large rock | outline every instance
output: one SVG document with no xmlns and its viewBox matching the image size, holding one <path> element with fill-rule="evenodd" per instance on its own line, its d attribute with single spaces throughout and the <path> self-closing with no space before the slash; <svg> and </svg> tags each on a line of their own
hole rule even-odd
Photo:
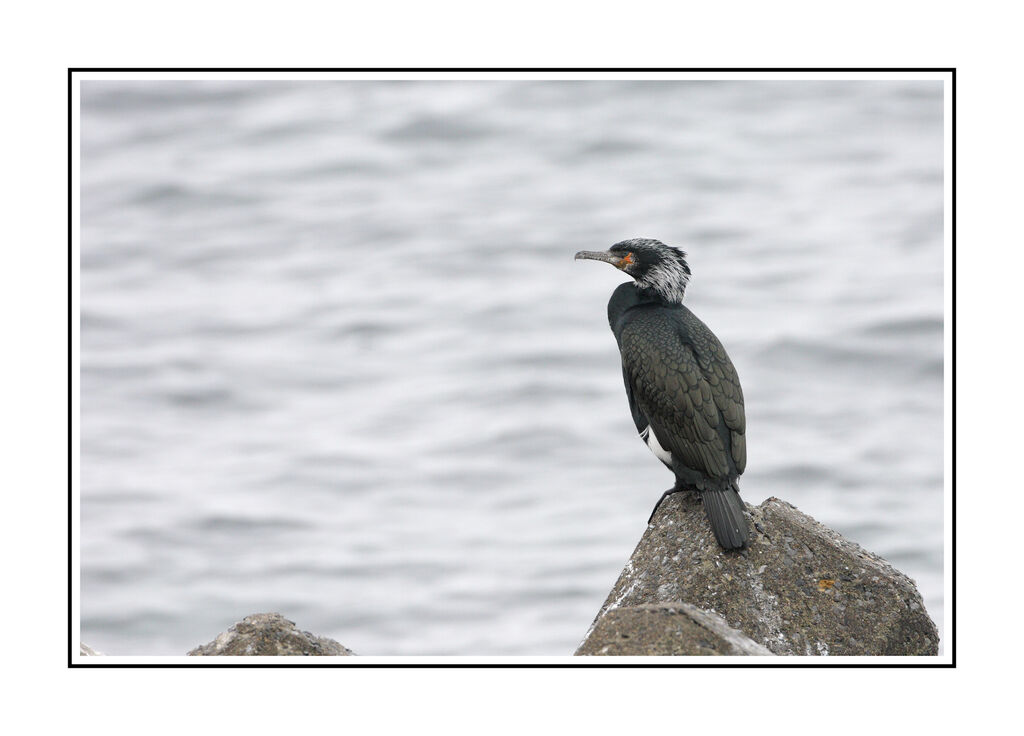
<svg viewBox="0 0 1024 736">
<path fill-rule="evenodd" d="M 593 653 L 608 643 L 606 626 L 601 620 L 623 608 L 652 604 L 685 602 L 703 610 L 719 614 L 726 623 L 778 655 L 937 655 L 938 633 L 913 582 L 882 559 L 866 551 L 777 498 L 770 498 L 758 507 L 747 507 L 751 517 L 750 548 L 737 552 L 724 552 L 717 544 L 707 522 L 699 497 L 681 492 L 667 498 L 648 527 L 576 654 Z M 650 646 L 658 650 L 665 631 L 656 629 Z M 648 645 L 632 642 L 631 654 Z"/>
<path fill-rule="evenodd" d="M 772 655 L 771 651 L 755 642 L 738 630 L 731 628 L 721 616 L 700 609 L 690 604 L 679 602 L 662 604 L 645 604 L 611 609 L 597 620 L 594 627 L 575 654 L 584 655 Z"/>
<path fill-rule="evenodd" d="M 189 651 L 188 656 L 224 656 L 233 655 L 296 656 L 351 655 L 355 654 L 334 640 L 298 630 L 293 622 L 276 613 L 252 614 L 232 626 L 213 641 Z"/>
</svg>

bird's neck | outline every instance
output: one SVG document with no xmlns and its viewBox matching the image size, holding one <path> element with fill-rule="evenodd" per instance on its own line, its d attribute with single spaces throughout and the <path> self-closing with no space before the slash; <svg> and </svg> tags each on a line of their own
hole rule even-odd
<svg viewBox="0 0 1024 736">
<path fill-rule="evenodd" d="M 635 284 L 635 289 L 638 295 L 638 303 L 657 303 L 664 306 L 678 306 L 682 304 L 685 290 L 685 286 L 674 286 L 659 283 L 645 286 L 640 284 Z"/>
<path fill-rule="evenodd" d="M 626 282 L 618 286 L 613 293 L 608 304 L 608 316 L 609 322 L 613 329 L 622 316 L 631 309 L 640 307 L 655 306 L 672 307 L 681 305 L 681 301 L 676 302 L 670 301 L 657 290 L 650 288 L 641 288 L 633 282 Z"/>
</svg>

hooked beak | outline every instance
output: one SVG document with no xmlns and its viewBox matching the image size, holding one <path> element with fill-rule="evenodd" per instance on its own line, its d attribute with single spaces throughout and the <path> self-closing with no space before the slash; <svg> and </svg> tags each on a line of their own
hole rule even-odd
<svg viewBox="0 0 1024 736">
<path fill-rule="evenodd" d="M 575 254 L 574 260 L 595 260 L 609 263 L 618 268 L 622 267 L 623 258 L 619 256 L 606 251 L 580 251 Z"/>
</svg>

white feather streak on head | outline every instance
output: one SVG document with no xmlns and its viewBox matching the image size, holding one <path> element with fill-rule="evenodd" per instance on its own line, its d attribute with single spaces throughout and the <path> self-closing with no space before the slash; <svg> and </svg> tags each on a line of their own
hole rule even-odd
<svg viewBox="0 0 1024 736">
<path fill-rule="evenodd" d="M 667 300 L 671 302 L 681 303 L 690 278 L 689 268 L 683 259 L 672 254 L 665 257 L 655 266 L 651 268 L 636 283 L 641 288 L 651 288 Z"/>
</svg>

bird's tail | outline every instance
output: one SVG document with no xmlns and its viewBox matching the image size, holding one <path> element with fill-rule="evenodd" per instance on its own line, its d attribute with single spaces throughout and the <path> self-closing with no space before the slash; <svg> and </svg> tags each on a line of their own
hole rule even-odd
<svg viewBox="0 0 1024 736">
<path fill-rule="evenodd" d="M 748 531 L 747 522 L 743 512 L 743 504 L 735 487 L 724 490 L 715 490 L 705 491 L 701 493 L 706 514 L 717 541 L 726 550 L 739 549 L 745 547 L 748 542 Z"/>
</svg>

